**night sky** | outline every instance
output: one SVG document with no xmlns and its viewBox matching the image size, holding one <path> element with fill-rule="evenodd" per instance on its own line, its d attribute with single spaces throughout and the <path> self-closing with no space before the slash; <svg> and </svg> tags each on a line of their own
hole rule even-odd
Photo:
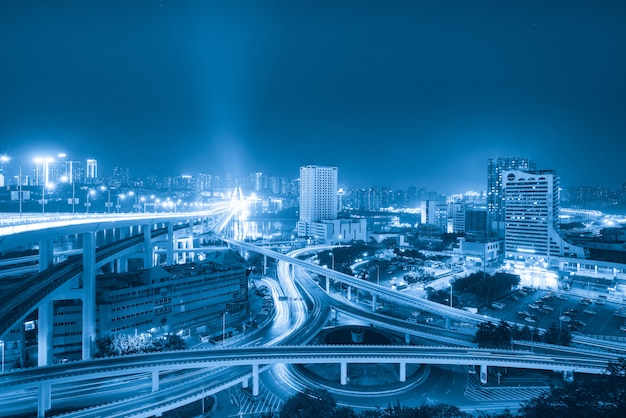
<svg viewBox="0 0 626 418">
<path fill-rule="evenodd" d="M 297 178 L 301 164 L 339 166 L 339 183 L 344 187 L 420 186 L 447 194 L 486 189 L 487 158 L 513 156 L 533 158 L 539 168 L 556 169 L 563 185 L 617 186 L 626 181 L 626 1 L 465 0 L 451 1 L 217 1 L 45 1 L 1 0 L 0 5 L 0 151 L 23 159 L 66 152 L 71 159 L 97 158 L 101 175 L 111 174 L 114 166 L 129 167 L 134 176 L 206 173 L 239 176 L 255 172 Z"/>
</svg>

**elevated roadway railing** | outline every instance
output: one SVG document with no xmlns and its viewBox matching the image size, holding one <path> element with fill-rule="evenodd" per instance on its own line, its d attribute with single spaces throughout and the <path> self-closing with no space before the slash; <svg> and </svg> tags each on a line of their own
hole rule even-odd
<svg viewBox="0 0 626 418">
<path fill-rule="evenodd" d="M 359 345 L 303 346 L 292 346 L 250 347 L 233 347 L 226 349 L 188 350 L 134 355 L 90 360 L 12 371 L 0 376 L 0 388 L 9 389 L 32 387 L 40 383 L 55 384 L 73 382 L 86 379 L 112 378 L 129 374 L 227 366 L 254 366 L 274 364 L 379 363 L 391 364 L 398 363 L 453 365 L 478 365 L 601 374 L 605 372 L 609 362 L 617 358 L 613 355 L 590 357 L 539 354 L 523 351 L 450 347 L 414 346 L 365 346 Z"/>
</svg>

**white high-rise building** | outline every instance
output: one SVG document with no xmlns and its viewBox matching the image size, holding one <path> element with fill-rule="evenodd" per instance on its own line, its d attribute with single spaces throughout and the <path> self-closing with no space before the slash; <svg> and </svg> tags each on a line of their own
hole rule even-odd
<svg viewBox="0 0 626 418">
<path fill-rule="evenodd" d="M 97 160 L 93 159 L 87 159 L 86 161 L 87 165 L 86 178 L 86 182 L 89 183 L 93 182 L 94 180 L 98 178 Z"/>
<path fill-rule="evenodd" d="M 337 175 L 338 171 L 337 167 L 324 167 L 323 166 L 304 166 L 300 168 L 300 211 L 298 227 L 298 236 L 309 236 L 310 224 L 324 220 L 333 220 L 337 218 Z"/>
<path fill-rule="evenodd" d="M 559 267 L 559 257 L 587 258 L 587 252 L 584 248 L 569 243 L 561 236 L 559 224 L 559 179 L 553 170 L 539 170 L 527 171 L 512 170 L 503 172 L 502 178 L 505 206 L 505 260 L 510 263 L 523 264 L 527 266 L 552 267 Z"/>
</svg>

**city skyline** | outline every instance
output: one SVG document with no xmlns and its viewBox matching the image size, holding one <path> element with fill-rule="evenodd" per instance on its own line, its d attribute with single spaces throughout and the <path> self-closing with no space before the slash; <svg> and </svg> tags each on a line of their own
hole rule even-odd
<svg viewBox="0 0 626 418">
<path fill-rule="evenodd" d="M 486 1 L 469 4 L 457 1 L 433 4 L 422 2 L 318 2 L 310 5 L 271 1 L 260 4 L 221 4 L 159 1 L 89 3 L 73 2 L 28 4 L 8 0 L 0 5 L 0 28 L 5 61 L 0 79 L 1 91 L 0 153 L 15 156 L 64 152 L 76 159 L 96 158 L 102 173 L 111 173 L 114 167 L 129 167 L 137 177 L 214 173 L 241 177 L 255 171 L 296 178 L 298 167 L 310 164 L 340 167 L 340 183 L 356 187 L 384 186 L 395 188 L 418 186 L 448 194 L 485 189 L 487 159 L 520 155 L 537 162 L 538 168 L 555 170 L 565 185 L 607 186 L 614 189 L 626 180 L 622 164 L 626 134 L 626 91 L 624 45 L 626 38 L 626 5 L 619 1 L 505 4 Z"/>
</svg>

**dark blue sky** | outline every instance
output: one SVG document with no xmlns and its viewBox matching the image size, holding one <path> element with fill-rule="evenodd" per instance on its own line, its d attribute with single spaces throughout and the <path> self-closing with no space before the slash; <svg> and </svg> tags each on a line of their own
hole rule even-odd
<svg viewBox="0 0 626 418">
<path fill-rule="evenodd" d="M 5 1 L 0 1 L 0 152 L 26 157 L 64 151 L 74 159 L 97 158 L 102 174 L 110 174 L 114 166 L 127 166 L 135 176 L 205 173 L 242 175 L 257 171 L 296 178 L 301 164 L 337 165 L 343 187 L 418 186 L 446 193 L 485 189 L 487 158 L 503 156 L 530 157 L 542 168 L 557 170 L 563 185 L 603 185 L 615 188 L 626 180 L 626 1 L 611 1 L 465 1 L 227 1 Z"/>
</svg>

